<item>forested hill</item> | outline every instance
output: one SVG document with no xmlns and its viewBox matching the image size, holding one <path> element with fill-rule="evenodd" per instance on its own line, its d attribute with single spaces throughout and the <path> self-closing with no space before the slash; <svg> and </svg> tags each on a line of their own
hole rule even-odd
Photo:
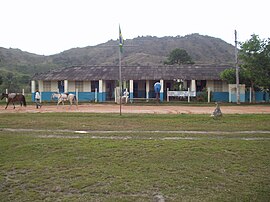
<svg viewBox="0 0 270 202">
<path fill-rule="evenodd" d="M 125 40 L 122 58 L 122 64 L 127 65 L 151 65 L 155 64 L 162 65 L 171 51 L 174 49 L 178 48 L 186 50 L 196 64 L 232 64 L 234 60 L 234 46 L 218 38 L 196 34 L 193 34 L 182 37 L 163 37 L 161 38 L 149 36 Z M 55 55 L 46 56 L 38 55 L 22 51 L 18 49 L 12 49 L 0 48 L 0 75 L 5 78 L 9 73 L 9 77 L 17 77 L 20 82 L 26 82 L 33 75 L 38 72 L 44 72 L 55 68 L 66 67 L 74 65 L 118 65 L 119 61 L 119 50 L 118 43 L 115 39 L 95 46 L 90 46 L 82 48 L 74 48 Z M 0 87 L 3 88 L 4 82 Z"/>
<path fill-rule="evenodd" d="M 161 65 L 168 55 L 173 49 L 178 48 L 186 50 L 195 63 L 212 64 L 229 64 L 234 62 L 234 47 L 231 45 L 220 39 L 207 36 L 203 36 L 198 34 L 192 34 L 182 37 L 163 37 L 161 38 L 148 36 L 146 37 L 139 37 L 126 40 L 124 46 L 123 63 L 127 65 L 135 65 L 139 64 L 144 65 L 157 64 Z M 10 49 L 0 48 L 0 68 L 14 70 L 23 73 L 29 74 L 52 68 L 82 64 L 95 65 L 114 64 L 118 64 L 118 44 L 116 40 L 111 40 L 105 43 L 94 46 L 90 46 L 82 48 L 75 48 L 62 52 L 62 53 L 49 56 L 43 56 L 24 52 L 18 49 Z"/>
<path fill-rule="evenodd" d="M 182 37 L 163 37 L 161 38 L 148 36 L 146 37 L 138 37 L 133 39 L 125 40 L 123 51 L 123 64 L 128 65 L 142 65 L 163 64 L 170 52 L 174 49 L 178 48 L 186 50 L 195 63 L 210 64 L 231 64 L 234 60 L 234 47 L 231 45 L 220 39 L 207 36 L 203 36 L 198 34 L 193 34 Z M 72 65 L 83 64 L 97 65 L 104 64 L 113 64 L 117 65 L 119 61 L 118 46 L 117 41 L 111 40 L 106 43 L 95 46 L 94 47 L 76 48 L 68 50 L 56 55 L 51 56 L 53 63 L 66 66 Z"/>
</svg>

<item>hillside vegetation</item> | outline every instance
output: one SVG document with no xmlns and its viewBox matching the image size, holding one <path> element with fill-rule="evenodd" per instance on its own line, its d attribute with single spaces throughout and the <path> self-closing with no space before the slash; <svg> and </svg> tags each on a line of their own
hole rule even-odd
<svg viewBox="0 0 270 202">
<path fill-rule="evenodd" d="M 3 83 L 0 87 L 1 90 L 8 88 L 12 91 L 22 87 L 29 91 L 29 83 L 31 78 L 35 73 L 48 71 L 48 70 L 62 67 L 66 67 L 74 65 L 118 65 L 118 43 L 115 39 L 95 46 L 90 46 L 82 48 L 74 48 L 55 55 L 46 56 L 38 55 L 22 51 L 18 49 L 10 49 L 0 48 L 0 74 L 3 78 Z M 178 48 L 186 50 L 196 64 L 231 64 L 234 60 L 234 47 L 222 40 L 217 38 L 196 34 L 193 34 L 182 37 L 164 37 L 160 38 L 151 36 L 141 37 L 126 40 L 124 46 L 124 50 L 122 58 L 122 65 L 162 65 L 171 51 L 174 49 Z"/>
</svg>

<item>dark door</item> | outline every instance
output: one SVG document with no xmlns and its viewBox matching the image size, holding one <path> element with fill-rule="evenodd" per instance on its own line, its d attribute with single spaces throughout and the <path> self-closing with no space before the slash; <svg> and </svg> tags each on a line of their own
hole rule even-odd
<svg viewBox="0 0 270 202">
<path fill-rule="evenodd" d="M 58 85 L 59 93 L 64 93 L 64 81 L 62 80 L 60 81 L 58 81 Z"/>
<path fill-rule="evenodd" d="M 134 80 L 133 88 L 134 98 L 138 98 L 138 82 L 135 82 Z"/>
</svg>

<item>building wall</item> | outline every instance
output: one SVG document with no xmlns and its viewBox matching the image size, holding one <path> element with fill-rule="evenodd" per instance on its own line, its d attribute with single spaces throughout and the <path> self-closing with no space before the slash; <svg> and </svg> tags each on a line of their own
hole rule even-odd
<svg viewBox="0 0 270 202">
<path fill-rule="evenodd" d="M 206 88 L 209 89 L 211 90 L 209 91 L 214 91 L 214 82 L 212 81 L 207 81 L 206 84 Z"/>
<path fill-rule="evenodd" d="M 58 81 L 51 81 L 51 91 L 54 92 L 58 92 L 59 91 L 58 86 Z"/>
<path fill-rule="evenodd" d="M 228 84 L 229 98 L 229 102 L 237 102 L 237 85 L 235 84 Z M 240 93 L 239 91 L 240 97 L 240 102 L 245 102 L 245 84 L 240 84 L 239 87 Z"/>
<path fill-rule="evenodd" d="M 224 81 L 223 82 L 223 92 L 228 92 L 229 91 L 228 87 L 228 83 Z"/>
<path fill-rule="evenodd" d="M 222 88 L 221 92 L 215 92 L 214 80 L 207 80 L 206 84 L 206 88 L 209 89 L 210 89 L 211 93 L 211 101 L 216 102 L 227 102 L 229 101 L 229 97 L 228 86 L 227 82 L 223 81 L 222 84 Z"/>
<path fill-rule="evenodd" d="M 83 92 L 91 92 L 91 81 L 84 81 L 83 84 Z"/>
<path fill-rule="evenodd" d="M 78 92 L 78 97 L 80 101 L 92 101 L 96 100 L 101 101 L 101 102 L 106 101 L 106 93 L 110 93 L 106 91 L 106 81 L 102 81 L 102 88 L 101 86 L 102 91 L 100 94 L 98 91 L 98 95 L 99 96 L 95 95 L 95 92 L 91 92 L 91 81 L 84 81 L 83 84 L 83 90 L 82 92 Z M 211 89 L 211 101 L 216 101 L 229 102 L 229 87 L 227 83 L 223 81 L 222 84 L 222 88 L 221 92 L 214 92 L 215 87 L 214 85 L 214 81 L 207 81 L 206 83 L 206 87 Z M 58 81 L 51 81 L 51 91 L 45 92 L 44 89 L 44 82 L 42 81 L 37 81 L 38 83 L 38 87 L 40 91 L 42 94 L 42 101 L 50 101 L 51 99 L 51 94 L 54 92 L 58 92 Z M 146 98 L 146 81 L 135 81 L 138 82 L 138 97 Z M 269 102 L 269 93 L 257 92 L 256 93 L 256 101 L 259 102 Z M 155 81 L 150 79 L 149 84 L 149 98 L 151 98 L 155 97 L 154 89 L 154 85 Z M 68 92 L 73 93 L 77 92 L 76 91 L 75 86 L 75 81 L 68 81 Z M 249 94 L 247 91 L 245 94 L 245 101 L 249 101 Z M 174 82 L 172 81 L 167 81 L 163 84 L 167 83 Z M 166 90 L 166 86 L 164 86 L 164 93 Z M 32 92 L 33 94 L 32 99 L 34 100 L 33 95 L 34 97 L 34 92 Z M 35 88 L 35 81 L 33 85 Z"/>
<path fill-rule="evenodd" d="M 207 90 L 209 87 L 212 93 L 213 92 L 214 92 L 215 87 L 214 86 L 214 80 L 207 80 L 206 85 Z M 222 81 L 222 91 L 220 92 L 228 92 L 228 83 L 224 81 Z"/>
<path fill-rule="evenodd" d="M 255 92 L 255 101 L 258 102 L 270 102 L 270 93 L 266 92 Z M 245 96 L 245 102 L 251 102 L 252 98 L 252 93 L 250 96 L 250 91 L 246 91 Z M 251 95 L 251 99 L 250 101 L 250 97 Z"/>
<path fill-rule="evenodd" d="M 102 85 L 102 92 L 106 92 L 106 84 L 107 82 L 103 80 Z"/>
<path fill-rule="evenodd" d="M 68 84 L 68 92 L 75 92 L 76 91 L 75 86 L 75 81 L 69 81 Z"/>
<path fill-rule="evenodd" d="M 211 101 L 214 102 L 228 102 L 229 100 L 229 92 L 211 92 Z"/>
<path fill-rule="evenodd" d="M 40 81 L 39 79 L 38 83 L 38 87 L 40 92 L 43 92 L 43 81 Z"/>
</svg>

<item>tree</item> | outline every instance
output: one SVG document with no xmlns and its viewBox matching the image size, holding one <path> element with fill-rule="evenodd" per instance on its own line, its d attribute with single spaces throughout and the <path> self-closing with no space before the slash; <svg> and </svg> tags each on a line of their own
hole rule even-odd
<svg viewBox="0 0 270 202">
<path fill-rule="evenodd" d="M 266 40 L 261 40 L 258 35 L 253 34 L 249 40 L 241 44 L 241 48 L 239 52 L 239 58 L 241 62 L 240 68 L 244 73 L 245 77 L 250 81 L 251 89 L 253 93 L 253 101 L 255 100 L 255 96 L 254 89 L 255 86 L 258 86 L 264 89 L 268 89 L 269 91 L 270 83 L 270 39 Z"/>
<path fill-rule="evenodd" d="M 220 73 L 220 77 L 221 79 L 226 81 L 230 84 L 235 84 L 236 82 L 236 69 L 234 68 L 228 68 L 230 69 L 226 69 Z M 247 79 L 244 73 L 244 71 L 240 70 L 239 73 L 239 82 L 243 84 L 243 82 L 246 86 L 250 86 L 250 81 L 249 83 L 248 77 Z"/>
<path fill-rule="evenodd" d="M 220 73 L 220 77 L 221 79 L 226 81 L 230 84 L 235 84 L 236 82 L 236 74 L 235 69 L 231 68 L 229 69 L 227 69 L 223 71 Z"/>
<path fill-rule="evenodd" d="M 3 85 L 1 87 L 2 92 L 3 90 L 8 89 L 9 92 L 19 92 L 20 88 L 18 84 L 17 78 L 13 73 L 10 72 L 6 73 L 3 79 Z"/>
<path fill-rule="evenodd" d="M 257 77 L 256 81 L 256 85 L 257 85 L 264 89 L 269 91 L 270 89 L 270 39 L 266 40 L 264 40 L 262 46 L 263 47 L 262 51 L 258 56 L 257 61 L 260 67 L 260 71 Z"/>
<path fill-rule="evenodd" d="M 194 64 L 194 61 L 193 63 L 192 59 L 186 51 L 182 49 L 178 49 L 178 48 L 170 52 L 169 56 L 168 57 L 167 61 L 164 62 L 164 64 L 172 65 L 177 64 Z"/>
</svg>

